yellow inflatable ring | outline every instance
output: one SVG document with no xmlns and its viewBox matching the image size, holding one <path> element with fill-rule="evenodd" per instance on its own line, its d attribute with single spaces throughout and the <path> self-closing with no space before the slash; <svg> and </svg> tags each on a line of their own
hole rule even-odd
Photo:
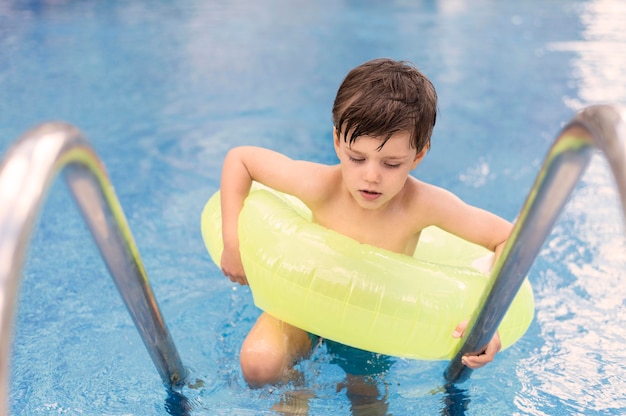
<svg viewBox="0 0 626 416">
<path fill-rule="evenodd" d="M 343 235 L 311 222 L 309 210 L 299 199 L 254 185 L 239 218 L 240 251 L 255 303 L 259 308 L 284 321 L 322 337 L 365 350 L 395 356 L 419 359 L 450 359 L 461 342 L 450 335 L 459 322 L 470 317 L 476 307 L 489 275 L 476 269 L 472 263 L 491 252 L 433 227 L 423 230 L 414 258 L 359 243 Z M 534 301 L 530 284 L 525 281 L 499 327 L 499 333 L 503 348 L 510 346 L 524 334 L 533 319 Z M 222 251 L 220 199 L 218 191 L 207 203 L 202 213 L 201 226 L 204 241 L 214 262 L 219 265 Z"/>
</svg>

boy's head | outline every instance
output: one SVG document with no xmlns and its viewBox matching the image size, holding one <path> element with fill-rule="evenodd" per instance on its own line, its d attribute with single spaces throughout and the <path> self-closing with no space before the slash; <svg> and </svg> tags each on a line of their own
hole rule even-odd
<svg viewBox="0 0 626 416">
<path fill-rule="evenodd" d="M 410 144 L 419 152 L 430 147 L 430 139 L 436 119 L 437 107 L 437 94 L 431 82 L 414 66 L 406 62 L 387 59 L 376 59 L 364 63 L 349 72 L 339 88 L 333 106 L 333 121 L 339 138 L 351 144 L 359 137 L 365 135 L 383 138 L 380 149 L 395 132 L 406 131 L 411 135 Z"/>
</svg>

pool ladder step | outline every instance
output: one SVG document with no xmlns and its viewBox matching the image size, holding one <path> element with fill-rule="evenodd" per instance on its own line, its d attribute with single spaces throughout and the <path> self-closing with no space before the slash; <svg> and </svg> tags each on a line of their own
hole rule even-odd
<svg viewBox="0 0 626 416">
<path fill-rule="evenodd" d="M 55 122 L 41 125 L 29 131 L 19 138 L 9 150 L 0 167 L 0 415 L 8 414 L 8 396 L 9 352 L 15 306 L 20 275 L 26 249 L 35 223 L 48 190 L 56 175 L 62 171 L 103 258 L 162 380 L 168 388 L 184 384 L 186 372 L 172 338 L 158 307 L 132 235 L 121 207 L 103 165 L 80 131 L 69 124 Z"/>
<path fill-rule="evenodd" d="M 463 354 L 480 352 L 493 336 L 558 217 L 585 170 L 593 154 L 594 149 L 600 150 L 606 158 L 612 171 L 619 194 L 623 213 L 626 219 L 626 111 L 616 106 L 597 105 L 584 108 L 562 129 L 552 145 L 524 204 L 502 254 L 494 266 L 487 286 L 476 312 L 468 324 L 470 330 L 459 350 L 444 372 L 444 376 L 448 382 L 462 382 L 472 372 L 460 362 Z"/>
</svg>

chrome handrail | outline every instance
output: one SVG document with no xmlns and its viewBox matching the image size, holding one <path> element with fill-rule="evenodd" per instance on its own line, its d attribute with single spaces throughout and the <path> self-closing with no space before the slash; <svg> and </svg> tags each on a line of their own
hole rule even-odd
<svg viewBox="0 0 626 416">
<path fill-rule="evenodd" d="M 473 316 L 468 326 L 470 330 L 464 342 L 445 370 L 444 377 L 450 382 L 459 382 L 468 378 L 471 371 L 461 363 L 462 355 L 479 353 L 492 338 L 497 328 L 572 192 L 586 168 L 595 149 L 599 149 L 609 162 L 620 196 L 624 216 L 626 220 L 626 111 L 615 106 L 597 105 L 582 110 L 563 128 L 553 144 L 522 208 L 511 235 L 500 257 L 494 266 L 488 285 L 479 304 L 478 313 Z"/>
<path fill-rule="evenodd" d="M 9 150 L 0 167 L 0 414 L 6 414 L 8 409 L 9 361 L 9 352 L 16 298 L 24 255 L 40 210 L 48 190 L 58 172 L 63 171 L 70 189 L 94 238 L 119 291 L 163 382 L 169 387 L 183 383 L 186 376 L 186 371 L 163 319 L 151 289 L 135 243 L 120 205 L 101 162 L 79 130 L 65 123 L 47 123 L 25 133 Z"/>
</svg>

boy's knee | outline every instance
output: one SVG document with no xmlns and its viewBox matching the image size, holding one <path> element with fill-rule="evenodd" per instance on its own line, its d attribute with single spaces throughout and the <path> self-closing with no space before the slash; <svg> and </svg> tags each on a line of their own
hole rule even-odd
<svg viewBox="0 0 626 416">
<path fill-rule="evenodd" d="M 277 351 L 262 345 L 251 346 L 243 344 L 240 356 L 240 363 L 243 374 L 246 381 L 250 387 L 260 387 L 267 384 L 272 384 L 280 381 L 287 370 L 285 362 L 285 356 Z"/>
</svg>

